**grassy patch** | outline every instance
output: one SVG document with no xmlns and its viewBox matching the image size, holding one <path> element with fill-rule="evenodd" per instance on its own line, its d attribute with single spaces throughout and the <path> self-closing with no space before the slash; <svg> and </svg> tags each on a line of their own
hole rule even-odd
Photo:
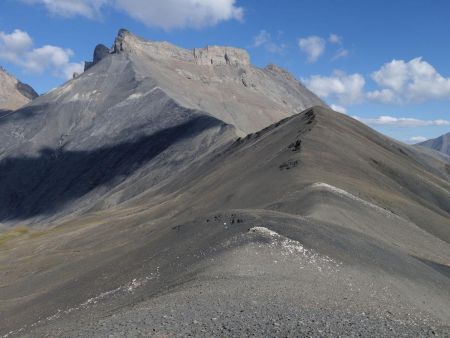
<svg viewBox="0 0 450 338">
<path fill-rule="evenodd" d="M 26 227 L 24 226 L 20 226 L 12 229 L 4 232 L 5 233 L 0 233 L 0 245 L 2 245 L 11 240 L 27 234 L 28 234 L 30 230 Z"/>
</svg>

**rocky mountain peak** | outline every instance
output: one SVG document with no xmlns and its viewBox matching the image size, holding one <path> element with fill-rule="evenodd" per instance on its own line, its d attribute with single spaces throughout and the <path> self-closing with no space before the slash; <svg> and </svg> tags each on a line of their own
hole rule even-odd
<svg viewBox="0 0 450 338">
<path fill-rule="evenodd" d="M 124 44 L 130 40 L 136 39 L 137 37 L 127 30 L 128 29 L 120 29 L 114 42 L 114 44 L 112 50 L 115 53 L 119 53 L 123 51 L 124 51 Z"/>
<path fill-rule="evenodd" d="M 199 65 L 250 65 L 250 59 L 249 55 L 245 50 L 233 47 L 219 46 L 209 46 L 202 48 L 195 48 L 191 50 L 186 49 L 175 46 L 167 42 L 153 41 L 144 40 L 125 29 L 120 29 L 113 45 L 112 49 L 112 53 L 136 53 L 143 52 L 155 59 L 175 59 L 175 60 L 195 63 Z"/>
</svg>

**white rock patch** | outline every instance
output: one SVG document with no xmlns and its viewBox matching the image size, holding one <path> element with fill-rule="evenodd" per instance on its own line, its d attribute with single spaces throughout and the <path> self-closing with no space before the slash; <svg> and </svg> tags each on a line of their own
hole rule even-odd
<svg viewBox="0 0 450 338">
<path fill-rule="evenodd" d="M 128 100 L 133 100 L 138 99 L 144 96 L 146 94 L 142 93 L 133 93 L 135 94 L 131 94 L 127 99 Z"/>
<path fill-rule="evenodd" d="M 70 314 L 71 312 L 83 310 L 109 298 L 115 295 L 124 295 L 132 293 L 138 288 L 144 286 L 148 281 L 160 278 L 159 267 L 157 267 L 155 272 L 150 273 L 148 276 L 138 279 L 134 279 L 128 283 L 119 287 L 115 289 L 104 292 L 94 297 L 88 299 L 84 302 L 74 307 L 69 308 L 65 310 L 58 309 L 55 313 L 28 326 L 25 326 L 17 330 L 8 332 L 0 338 L 6 338 L 10 336 L 17 335 L 29 328 L 37 327 L 35 326 L 58 319 L 62 316 L 66 314 Z"/>
<path fill-rule="evenodd" d="M 283 256 L 288 257 L 300 258 L 301 264 L 307 263 L 306 264 L 314 267 L 321 272 L 325 269 L 334 272 L 338 271 L 338 269 L 342 264 L 327 256 L 321 255 L 310 249 L 306 249 L 301 243 L 281 235 L 276 232 L 265 227 L 258 226 L 250 229 L 249 233 L 263 236 L 271 240 L 269 244 L 260 244 L 259 247 L 269 246 L 269 248 L 274 249 Z M 301 265 L 300 268 L 304 268 Z"/>
<path fill-rule="evenodd" d="M 316 190 L 326 190 L 333 193 L 357 202 L 373 209 L 388 216 L 398 217 L 398 216 L 389 211 L 374 204 L 358 197 L 344 190 L 328 184 L 321 182 L 316 182 L 310 186 L 311 189 Z"/>
</svg>

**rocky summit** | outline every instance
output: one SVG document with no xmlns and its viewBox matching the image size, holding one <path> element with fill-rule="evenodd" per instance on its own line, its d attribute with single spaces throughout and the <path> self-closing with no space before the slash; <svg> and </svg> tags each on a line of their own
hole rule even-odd
<svg viewBox="0 0 450 338">
<path fill-rule="evenodd" d="M 377 132 L 349 116 L 335 112 L 285 70 L 273 64 L 261 69 L 252 65 L 246 51 L 237 48 L 212 46 L 187 50 L 165 42 L 148 41 L 121 29 L 110 49 L 99 44 L 84 73 L 0 120 L 0 336 L 9 337 L 210 336 L 400 336 L 425 337 L 450 335 L 450 183 L 447 156 L 400 143 Z"/>
</svg>

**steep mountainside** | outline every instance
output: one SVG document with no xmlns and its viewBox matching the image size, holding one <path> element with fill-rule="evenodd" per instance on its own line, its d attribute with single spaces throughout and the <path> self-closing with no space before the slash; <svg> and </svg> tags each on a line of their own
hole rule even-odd
<svg viewBox="0 0 450 338">
<path fill-rule="evenodd" d="M 87 64 L 87 70 L 83 74 L 51 92 L 36 99 L 31 104 L 0 121 L 0 183 L 4 188 L 0 190 L 0 221 L 12 223 L 33 217 L 37 219 L 52 217 L 56 211 L 81 211 L 125 182 L 127 192 L 107 201 L 113 205 L 130 198 L 170 177 L 193 160 L 238 136 L 244 136 L 313 105 L 324 104 L 286 72 L 275 66 L 262 69 L 251 66 L 246 51 L 225 47 L 211 47 L 190 51 L 162 42 L 147 42 L 121 29 L 110 54 L 105 52 L 105 47 L 100 45 L 95 49 L 93 62 Z"/>
<path fill-rule="evenodd" d="M 14 110 L 19 108 L 25 105 L 38 96 L 38 95 L 30 86 L 19 81 L 11 75 L 6 72 L 1 66 L 0 68 L 0 119 L 2 115 L 2 111 Z"/>
<path fill-rule="evenodd" d="M 85 73 L 0 122 L 0 215 L 7 230 L 0 234 L 0 336 L 39 336 L 209 336 L 406 336 L 422 337 L 450 335 L 450 185 L 448 161 L 385 137 L 350 117 L 332 111 L 323 104 L 297 111 L 318 99 L 276 65 L 263 70 L 251 66 L 244 51 L 221 47 L 187 51 L 165 43 L 146 42 L 122 30 L 110 54 L 99 46 Z"/>
<path fill-rule="evenodd" d="M 434 139 L 431 139 L 417 144 L 417 146 L 419 146 L 433 149 L 434 150 L 441 152 L 447 155 L 450 155 L 450 133 L 449 133 L 442 135 Z"/>
</svg>

